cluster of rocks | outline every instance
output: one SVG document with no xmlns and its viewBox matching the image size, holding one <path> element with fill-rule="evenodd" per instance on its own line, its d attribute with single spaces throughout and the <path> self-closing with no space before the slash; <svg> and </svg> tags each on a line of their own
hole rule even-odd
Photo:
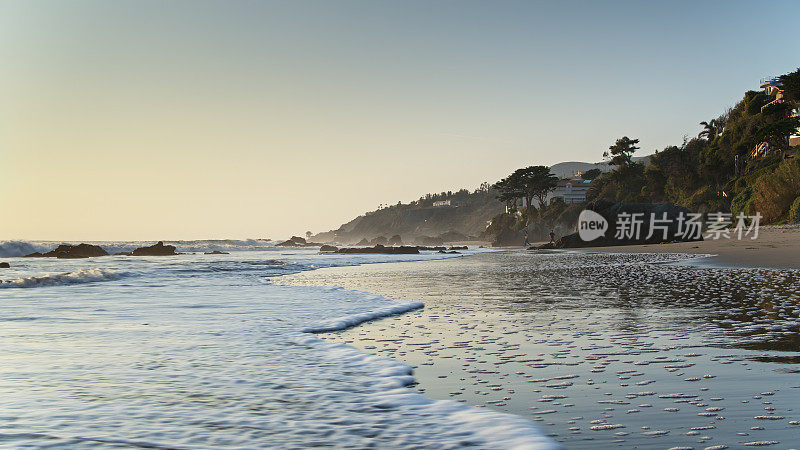
<svg viewBox="0 0 800 450">
<path fill-rule="evenodd" d="M 0 268 L 10 268 L 10 264 L 7 262 L 0 262 Z"/>
<path fill-rule="evenodd" d="M 108 254 L 104 249 L 97 245 L 96 245 L 82 243 L 77 245 L 63 244 L 59 245 L 54 249 L 45 253 L 35 252 L 24 256 L 27 257 L 53 257 L 61 259 L 68 259 L 85 258 L 101 256 L 107 256 Z"/>
<path fill-rule="evenodd" d="M 331 245 L 322 245 L 319 252 L 330 253 L 363 254 L 419 254 L 420 251 L 438 251 L 439 253 L 458 254 L 458 250 L 466 250 L 468 246 L 450 247 L 402 246 L 386 246 L 379 244 L 371 247 L 338 248 Z"/>
<path fill-rule="evenodd" d="M 360 241 L 354 245 L 361 246 L 375 246 L 379 245 L 386 246 L 403 246 L 403 242 L 401 236 L 398 234 L 396 234 L 387 239 L 385 236 L 379 236 L 369 240 L 365 238 Z"/>
<path fill-rule="evenodd" d="M 33 258 L 46 257 L 52 257 L 62 259 L 68 259 L 85 258 L 103 256 L 107 256 L 110 254 L 100 246 L 96 245 L 82 243 L 77 245 L 65 244 L 61 244 L 54 249 L 45 253 L 35 252 L 24 256 Z M 177 255 L 175 246 L 167 245 L 160 241 L 152 246 L 141 247 L 129 252 L 123 252 L 115 253 L 115 255 L 134 256 L 162 256 Z"/>
<path fill-rule="evenodd" d="M 448 242 L 455 242 L 473 240 L 478 239 L 473 236 L 469 236 L 453 231 L 449 231 L 437 236 L 429 236 L 423 235 L 409 238 L 409 242 L 419 246 L 426 246 L 430 247 L 441 246 Z M 357 246 L 366 247 L 379 245 L 390 246 L 401 246 L 405 245 L 401 235 L 396 234 L 388 238 L 382 235 L 371 239 L 363 238 L 353 245 Z"/>
<path fill-rule="evenodd" d="M 319 247 L 324 244 L 319 243 L 307 242 L 304 238 L 296 236 L 292 236 L 289 240 L 276 244 L 276 246 L 281 247 Z"/>
<path fill-rule="evenodd" d="M 354 254 L 419 254 L 419 250 L 417 247 L 405 246 L 393 246 L 389 247 L 378 244 L 373 247 L 365 247 L 343 248 L 337 249 L 335 253 Z"/>
</svg>

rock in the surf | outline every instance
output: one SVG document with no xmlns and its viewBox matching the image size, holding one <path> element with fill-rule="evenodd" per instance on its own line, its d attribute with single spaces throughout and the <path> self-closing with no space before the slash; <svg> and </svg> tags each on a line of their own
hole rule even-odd
<svg viewBox="0 0 800 450">
<path fill-rule="evenodd" d="M 35 252 L 24 256 L 27 257 L 53 257 L 63 259 L 68 259 L 85 258 L 101 256 L 108 256 L 107 252 L 99 246 L 82 243 L 77 245 L 65 244 L 61 244 L 51 251 L 44 253 Z"/>
<path fill-rule="evenodd" d="M 172 245 L 165 245 L 161 240 L 155 244 L 151 246 L 137 248 L 130 253 L 131 256 L 166 256 L 177 255 L 176 251 L 175 253 L 176 247 Z"/>
</svg>

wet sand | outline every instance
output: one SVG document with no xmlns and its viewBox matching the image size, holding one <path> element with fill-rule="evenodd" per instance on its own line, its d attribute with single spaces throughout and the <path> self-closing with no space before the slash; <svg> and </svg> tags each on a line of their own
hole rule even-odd
<svg viewBox="0 0 800 450">
<path fill-rule="evenodd" d="M 426 304 L 424 309 L 324 335 L 327 340 L 347 343 L 365 351 L 399 360 L 413 366 L 417 389 L 435 399 L 450 399 L 528 417 L 567 448 L 737 448 L 762 445 L 793 449 L 800 441 L 800 274 L 796 271 L 721 269 L 672 265 L 688 256 L 659 254 L 547 253 L 509 251 L 434 262 L 384 264 L 320 270 L 281 278 L 281 282 L 292 284 L 333 285 L 376 293 L 390 298 L 420 300 Z"/>
</svg>

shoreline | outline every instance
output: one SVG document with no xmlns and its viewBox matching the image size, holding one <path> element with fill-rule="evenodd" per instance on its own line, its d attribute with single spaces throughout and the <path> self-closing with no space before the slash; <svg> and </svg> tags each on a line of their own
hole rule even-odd
<svg viewBox="0 0 800 450">
<path fill-rule="evenodd" d="M 711 255 L 704 258 L 698 258 L 682 264 L 699 267 L 718 268 L 739 268 L 793 270 L 800 269 L 800 225 L 782 225 L 760 227 L 759 236 L 756 240 L 744 239 L 740 241 L 735 239 L 709 240 L 660 244 L 653 244 L 580 248 L 559 250 L 564 251 L 587 253 L 657 253 L 661 254 L 674 253 L 697 255 Z"/>
</svg>

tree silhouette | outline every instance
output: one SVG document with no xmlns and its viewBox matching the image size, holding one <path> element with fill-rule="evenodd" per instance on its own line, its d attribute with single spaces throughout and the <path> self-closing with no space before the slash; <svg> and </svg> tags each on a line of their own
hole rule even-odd
<svg viewBox="0 0 800 450">
<path fill-rule="evenodd" d="M 631 139 L 626 136 L 617 139 L 614 145 L 610 146 L 608 151 L 603 154 L 604 158 L 610 158 L 610 164 L 618 167 L 630 165 L 632 161 L 632 155 L 636 150 L 640 148 L 635 145 L 639 143 L 639 139 Z"/>
</svg>

